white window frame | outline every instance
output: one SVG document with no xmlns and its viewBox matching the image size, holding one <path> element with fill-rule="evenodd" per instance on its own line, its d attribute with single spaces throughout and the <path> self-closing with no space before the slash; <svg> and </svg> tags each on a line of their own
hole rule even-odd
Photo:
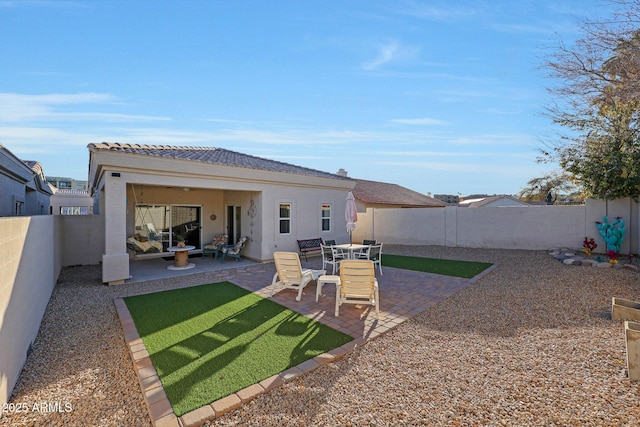
<svg viewBox="0 0 640 427">
<path fill-rule="evenodd" d="M 16 200 L 15 203 L 15 215 L 17 216 L 21 216 L 25 214 L 25 202 L 22 200 Z"/>
<path fill-rule="evenodd" d="M 291 235 L 293 230 L 293 203 L 286 201 L 279 201 L 276 207 L 277 211 L 277 224 L 278 235 Z M 281 209 L 283 205 L 288 205 L 289 209 L 289 217 L 281 217 Z M 283 221 L 288 221 L 289 227 L 289 232 L 282 232 L 281 226 Z"/>
<path fill-rule="evenodd" d="M 331 232 L 332 230 L 332 204 L 328 203 L 322 203 L 320 206 L 321 215 L 320 216 L 320 228 L 321 232 Z M 324 216 L 325 211 L 326 211 L 325 207 L 328 208 L 328 216 Z M 325 222 L 326 220 L 328 223 L 328 228 L 326 229 L 324 228 Z"/>
<path fill-rule="evenodd" d="M 87 215 L 91 214 L 91 207 L 83 206 L 60 206 L 60 215 Z"/>
</svg>

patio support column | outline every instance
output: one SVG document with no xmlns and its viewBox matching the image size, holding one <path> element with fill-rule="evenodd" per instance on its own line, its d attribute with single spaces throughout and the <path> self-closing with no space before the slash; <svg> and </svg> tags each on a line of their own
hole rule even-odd
<svg viewBox="0 0 640 427">
<path fill-rule="evenodd" d="M 105 174 L 103 192 L 104 190 L 104 199 L 103 214 L 105 222 L 105 252 L 102 258 L 102 281 L 110 285 L 124 284 L 124 281 L 129 278 L 129 256 L 126 249 L 126 180 L 117 173 L 112 173 L 110 172 Z"/>
</svg>

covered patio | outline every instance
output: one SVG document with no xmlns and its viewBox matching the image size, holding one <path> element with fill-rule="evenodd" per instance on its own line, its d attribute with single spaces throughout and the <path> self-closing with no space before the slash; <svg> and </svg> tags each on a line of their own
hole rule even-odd
<svg viewBox="0 0 640 427">
<path fill-rule="evenodd" d="M 203 256 L 200 254 L 189 255 L 189 263 L 196 264 L 193 268 L 181 270 L 174 270 L 167 268 L 174 265 L 174 260 L 172 256 L 130 260 L 129 267 L 130 277 L 124 284 L 130 284 L 168 278 L 178 278 L 196 274 L 216 272 L 222 270 L 230 270 L 247 267 L 260 264 L 260 263 L 244 258 L 239 261 L 233 258 L 227 259 L 223 263 L 220 258 L 216 259 L 211 255 Z"/>
</svg>

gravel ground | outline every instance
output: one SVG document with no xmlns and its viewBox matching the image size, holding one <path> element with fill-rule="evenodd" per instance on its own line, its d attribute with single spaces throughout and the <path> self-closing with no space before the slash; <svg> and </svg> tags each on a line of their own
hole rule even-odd
<svg viewBox="0 0 640 427">
<path fill-rule="evenodd" d="M 390 425 L 575 426 L 640 426 L 640 384 L 627 380 L 623 323 L 610 320 L 611 296 L 640 300 L 640 273 L 627 269 L 606 269 L 563 265 L 542 251 L 497 250 L 385 245 L 387 253 L 492 262 L 500 264 L 495 270 L 472 285 L 334 363 L 322 367 L 260 397 L 236 411 L 210 423 L 214 426 L 385 426 Z M 12 398 L 13 410 L 2 414 L 0 425 L 146 426 L 150 423 L 112 301 L 117 296 L 175 287 L 176 280 L 166 279 L 123 287 L 106 287 L 99 284 L 99 267 L 65 268 L 46 311 L 40 332 Z M 202 274 L 180 279 L 180 285 L 202 283 Z M 50 410 L 34 410 L 33 405 L 47 401 Z M 29 410 L 16 413 L 18 406 Z"/>
</svg>

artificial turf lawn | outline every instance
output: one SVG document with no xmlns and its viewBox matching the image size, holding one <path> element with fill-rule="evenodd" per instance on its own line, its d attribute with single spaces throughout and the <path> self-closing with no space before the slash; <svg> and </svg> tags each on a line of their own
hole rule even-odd
<svg viewBox="0 0 640 427">
<path fill-rule="evenodd" d="M 228 282 L 216 283 L 124 298 L 135 324 L 161 380 L 175 414 L 179 416 L 268 378 L 304 361 L 336 348 L 352 340 L 352 337 L 290 310 L 278 304 Z"/>
<path fill-rule="evenodd" d="M 382 265 L 385 266 L 404 269 L 438 274 L 464 278 L 472 278 L 492 265 L 493 264 L 489 263 L 427 258 L 384 254 L 382 257 Z"/>
</svg>

